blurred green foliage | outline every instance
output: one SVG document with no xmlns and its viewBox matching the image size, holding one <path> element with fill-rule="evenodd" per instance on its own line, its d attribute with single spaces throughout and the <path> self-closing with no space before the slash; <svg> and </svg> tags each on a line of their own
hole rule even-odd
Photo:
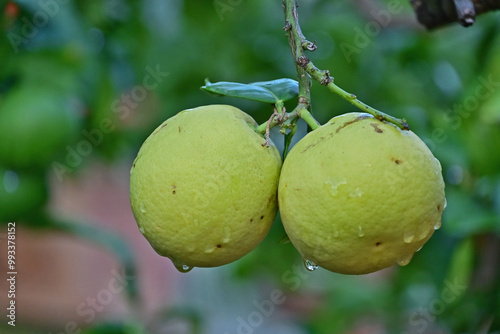
<svg viewBox="0 0 500 334">
<path fill-rule="evenodd" d="M 256 82 L 286 77 L 295 79 L 295 70 L 283 28 L 281 1 L 256 0 L 252 1 L 115 0 L 111 1 L 17 1 L 1 2 L 0 21 L 3 33 L 0 37 L 0 149 L 0 220 L 22 220 L 36 227 L 44 213 L 47 197 L 46 178 L 53 177 L 57 180 L 76 176 L 92 157 L 108 161 L 132 159 L 146 136 L 163 120 L 184 109 L 212 103 L 232 104 L 248 112 L 260 123 L 268 119 L 273 107 L 262 103 L 208 95 L 200 90 L 206 78 L 212 81 Z M 500 22 L 495 12 L 481 16 L 473 27 L 465 29 L 455 24 L 429 33 L 418 27 L 408 2 L 401 0 L 397 11 L 389 11 L 391 1 L 381 1 L 378 9 L 363 8 L 367 2 L 316 0 L 302 3 L 299 12 L 303 33 L 319 47 L 310 57 L 320 69 L 329 69 L 338 85 L 378 109 L 397 117 L 406 118 L 412 130 L 425 141 L 442 164 L 448 202 L 442 226 L 406 268 L 396 268 L 385 277 L 369 281 L 363 278 L 332 274 L 324 281 L 312 311 L 298 318 L 297 326 L 310 333 L 329 333 L 356 332 L 364 322 L 379 324 L 386 332 L 397 333 L 481 333 L 500 331 L 500 267 L 499 262 L 500 222 Z M 236 264 L 234 275 L 248 281 L 267 276 L 284 290 L 301 298 L 311 294 L 305 282 L 290 269 L 301 259 L 291 244 L 277 245 L 285 234 L 278 218 L 268 237 L 258 248 Z M 336 115 L 355 110 L 315 82 L 312 88 L 313 115 L 322 123 Z M 102 325 L 85 333 L 139 333 L 139 329 L 125 325 Z M 18 103 L 23 122 L 14 121 L 5 109 L 16 94 L 22 94 Z M 40 118 L 44 105 L 59 101 L 56 113 Z M 67 228 L 84 237 L 90 232 Z M 35 148 L 35 144 L 51 150 L 46 154 Z M 286 104 L 290 111 L 293 101 Z"/>
</svg>

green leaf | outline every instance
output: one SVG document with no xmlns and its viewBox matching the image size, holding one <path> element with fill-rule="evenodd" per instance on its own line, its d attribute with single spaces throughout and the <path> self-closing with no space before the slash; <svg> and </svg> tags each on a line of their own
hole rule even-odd
<svg viewBox="0 0 500 334">
<path fill-rule="evenodd" d="M 286 101 L 296 97 L 299 91 L 299 85 L 297 81 L 291 79 L 285 78 L 275 80 L 262 82 L 255 82 L 250 85 L 256 85 L 267 89 L 273 93 L 280 101 Z"/>
<path fill-rule="evenodd" d="M 464 287 L 469 285 L 470 280 L 474 266 L 474 247 L 472 238 L 468 238 L 459 243 L 454 252 L 449 265 L 447 277 L 445 280 L 445 285 L 453 284 L 462 287 L 462 289 L 455 289 L 455 294 L 452 299 L 455 300 L 466 291 Z"/>
<path fill-rule="evenodd" d="M 289 79 L 278 79 L 272 81 L 258 82 L 247 84 L 223 81 L 215 83 L 210 83 L 207 79 L 205 85 L 201 89 L 213 94 L 225 96 L 241 98 L 251 100 L 275 104 L 280 101 L 285 101 L 293 98 L 298 95 L 298 84 L 296 81 Z"/>
<path fill-rule="evenodd" d="M 448 206 L 443 215 L 443 229 L 447 232 L 455 236 L 461 236 L 465 237 L 471 235 L 499 230 L 498 218 L 494 210 L 475 199 L 468 193 L 463 190 L 455 188 L 449 188 L 446 192 Z"/>
<path fill-rule="evenodd" d="M 268 103 L 275 103 L 278 101 L 275 95 L 267 89 L 261 87 L 256 85 L 236 83 L 232 82 L 218 82 L 213 84 L 207 81 L 205 85 L 200 88 L 212 94 L 215 94 L 225 96 L 241 98 L 246 99 Z"/>
</svg>

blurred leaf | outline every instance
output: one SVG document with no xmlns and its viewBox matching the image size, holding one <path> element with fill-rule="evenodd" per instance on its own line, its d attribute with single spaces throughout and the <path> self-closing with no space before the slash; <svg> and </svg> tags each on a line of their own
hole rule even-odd
<svg viewBox="0 0 500 334">
<path fill-rule="evenodd" d="M 456 247 L 450 262 L 446 279 L 444 280 L 445 284 L 456 284 L 468 286 L 474 267 L 474 246 L 472 237 L 471 237 L 464 240 L 460 243 Z M 454 301 L 458 300 L 465 292 L 465 289 L 455 289 Z"/>
<path fill-rule="evenodd" d="M 480 116 L 483 121 L 488 124 L 500 124 L 500 90 L 496 90 L 490 98 L 483 103 L 479 109 Z"/>
<path fill-rule="evenodd" d="M 470 194 L 458 188 L 449 188 L 446 192 L 448 206 L 443 215 L 444 219 L 443 228 L 446 232 L 460 236 L 466 236 L 491 231 L 499 230 L 498 217 L 493 210 L 480 204 L 472 198 Z"/>
<path fill-rule="evenodd" d="M 82 331 L 82 334 L 145 334 L 146 332 L 139 323 L 127 323 L 102 323 Z"/>
</svg>

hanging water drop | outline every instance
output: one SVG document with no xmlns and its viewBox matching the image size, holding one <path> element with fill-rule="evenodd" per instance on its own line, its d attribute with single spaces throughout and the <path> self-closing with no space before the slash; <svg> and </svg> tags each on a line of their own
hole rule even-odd
<svg viewBox="0 0 500 334">
<path fill-rule="evenodd" d="M 304 266 L 305 266 L 307 270 L 312 271 L 316 270 L 318 267 L 318 265 L 313 262 L 309 260 L 304 260 Z"/>
<path fill-rule="evenodd" d="M 140 210 L 142 213 L 146 213 L 146 208 L 144 203 L 142 201 L 140 204 Z"/>
<path fill-rule="evenodd" d="M 422 246 L 420 247 L 415 251 L 418 252 L 424 247 Z"/>
<path fill-rule="evenodd" d="M 352 192 L 349 195 L 350 198 L 361 197 L 364 193 L 359 187 L 357 188 Z"/>
<path fill-rule="evenodd" d="M 445 198 L 444 200 L 443 211 L 446 209 L 447 205 L 447 199 Z"/>
<path fill-rule="evenodd" d="M 416 241 L 420 241 L 428 237 L 432 230 L 431 230 L 426 227 L 427 228 L 422 229 L 416 240 Z"/>
<path fill-rule="evenodd" d="M 436 230 L 440 229 L 442 225 L 442 221 L 441 218 L 435 223 L 434 228 L 434 230 Z"/>
<path fill-rule="evenodd" d="M 410 243 L 414 240 L 415 236 L 415 234 L 413 232 L 409 231 L 405 233 L 403 239 L 405 244 L 406 243 Z"/>
<path fill-rule="evenodd" d="M 140 225 L 139 230 L 143 235 L 145 232 L 145 231 L 143 227 L 141 226 Z"/>
<path fill-rule="evenodd" d="M 182 265 L 174 264 L 175 268 L 180 272 L 182 273 L 186 273 L 192 270 L 193 268 L 192 266 L 184 265 Z"/>
<path fill-rule="evenodd" d="M 362 227 L 363 226 L 358 226 L 358 235 L 359 237 L 363 237 L 365 235 L 363 230 Z"/>
<path fill-rule="evenodd" d="M 411 255 L 405 257 L 398 260 L 397 259 L 397 264 L 401 266 L 405 266 L 409 264 L 413 256 L 413 254 L 409 254 Z"/>
<path fill-rule="evenodd" d="M 204 250 L 204 253 L 209 254 L 213 252 L 216 248 L 214 247 L 210 248 L 208 248 Z"/>
</svg>

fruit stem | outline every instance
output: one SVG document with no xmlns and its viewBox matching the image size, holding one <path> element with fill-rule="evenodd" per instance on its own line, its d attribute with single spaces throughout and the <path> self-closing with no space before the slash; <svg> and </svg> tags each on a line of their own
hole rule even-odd
<svg viewBox="0 0 500 334">
<path fill-rule="evenodd" d="M 285 14 L 285 25 L 283 29 L 288 33 L 288 37 L 289 43 L 296 66 L 296 68 L 299 86 L 298 105 L 292 113 L 305 120 L 308 125 L 314 130 L 320 126 L 318 122 L 314 118 L 310 112 L 311 106 L 310 88 L 312 83 L 310 75 L 306 71 L 300 63 L 300 58 L 303 54 L 304 49 L 314 51 L 316 47 L 314 44 L 306 40 L 303 35 L 299 26 L 296 8 L 296 0 L 283 0 L 283 6 Z"/>
<path fill-rule="evenodd" d="M 299 82 L 299 104 L 303 102 L 306 110 L 310 116 L 308 109 L 310 106 L 310 95 L 309 88 L 311 84 L 310 76 L 314 79 L 334 93 L 338 95 L 360 109 L 372 115 L 379 120 L 388 122 L 394 124 L 404 130 L 410 130 L 407 122 L 403 119 L 399 119 L 384 113 L 362 102 L 353 94 L 346 92 L 335 84 L 328 70 L 321 70 L 315 66 L 309 58 L 305 54 L 305 50 L 312 51 L 316 50 L 316 45 L 306 39 L 301 30 L 299 23 L 297 11 L 298 4 L 297 0 L 283 0 L 283 4 L 286 24 L 284 30 L 288 32 L 289 42 L 296 65 Z M 304 115 L 299 116 L 304 118 Z"/>
</svg>

